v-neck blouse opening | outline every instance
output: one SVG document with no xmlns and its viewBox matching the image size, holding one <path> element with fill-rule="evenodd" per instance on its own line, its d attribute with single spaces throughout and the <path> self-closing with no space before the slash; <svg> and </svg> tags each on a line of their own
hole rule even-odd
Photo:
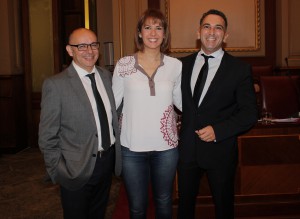
<svg viewBox="0 0 300 219">
<path fill-rule="evenodd" d="M 155 88 L 155 83 L 154 78 L 159 68 L 164 65 L 163 58 L 164 60 L 164 54 L 161 54 L 160 60 L 160 64 L 159 65 L 151 76 L 151 77 L 147 74 L 143 68 L 138 62 L 137 53 L 134 54 L 135 63 L 134 67 L 140 71 L 142 73 L 148 78 L 150 92 L 150 96 L 154 96 L 156 95 Z"/>
</svg>

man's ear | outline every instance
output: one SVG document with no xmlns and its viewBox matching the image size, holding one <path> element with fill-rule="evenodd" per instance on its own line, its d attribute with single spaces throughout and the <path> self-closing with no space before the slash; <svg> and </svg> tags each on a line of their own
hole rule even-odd
<svg viewBox="0 0 300 219">
<path fill-rule="evenodd" d="M 226 31 L 223 41 L 223 43 L 226 43 L 227 41 L 228 36 L 229 38 L 229 33 L 227 32 Z"/>
<path fill-rule="evenodd" d="M 67 44 L 66 49 L 70 57 L 71 56 L 72 58 L 73 54 L 73 51 L 70 45 L 68 45 Z"/>
<path fill-rule="evenodd" d="M 197 38 L 199 41 L 201 34 L 200 35 L 201 28 L 200 27 L 199 27 L 196 33 L 197 34 Z"/>
</svg>

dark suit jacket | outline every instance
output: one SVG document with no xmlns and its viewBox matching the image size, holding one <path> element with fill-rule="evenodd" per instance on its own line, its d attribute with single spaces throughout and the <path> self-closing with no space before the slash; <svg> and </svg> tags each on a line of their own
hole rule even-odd
<svg viewBox="0 0 300 219">
<path fill-rule="evenodd" d="M 39 129 L 39 145 L 44 157 L 46 168 L 49 175 L 54 183 L 58 183 L 71 190 L 76 190 L 83 186 L 89 179 L 93 171 L 95 164 L 98 147 L 97 129 L 95 120 L 91 105 L 83 85 L 73 65 L 71 65 L 61 73 L 53 76 L 45 80 L 42 91 L 41 114 Z M 120 175 L 121 169 L 121 157 L 118 119 L 116 111 L 115 102 L 111 86 L 112 74 L 103 68 L 97 67 L 110 101 L 112 111 L 113 119 L 112 123 L 114 130 L 116 140 L 115 144 L 116 150 L 116 160 L 115 171 L 116 175 Z"/>
<path fill-rule="evenodd" d="M 187 162 L 197 161 L 202 167 L 207 168 L 211 167 L 215 168 L 237 159 L 237 136 L 246 131 L 257 122 L 257 112 L 256 99 L 251 74 L 251 66 L 242 62 L 241 61 L 225 52 L 218 70 L 202 102 L 198 108 L 194 104 L 192 97 L 191 83 L 191 76 L 197 53 L 181 58 L 183 64 L 182 73 L 182 121 L 180 135 L 180 143 L 179 147 L 180 155 L 180 161 Z M 194 131 L 212 124 L 216 137 L 216 142 L 207 143 L 200 140 Z"/>
</svg>

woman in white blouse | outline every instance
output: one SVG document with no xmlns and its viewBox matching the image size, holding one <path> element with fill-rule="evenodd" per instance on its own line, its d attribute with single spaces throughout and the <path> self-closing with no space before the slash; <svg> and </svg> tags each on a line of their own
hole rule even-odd
<svg viewBox="0 0 300 219">
<path fill-rule="evenodd" d="M 117 107 L 119 107 L 123 100 L 123 107 L 120 119 L 121 138 L 123 166 L 122 174 L 129 200 L 130 216 L 131 219 L 147 217 L 148 193 L 150 182 L 153 194 L 156 218 L 172 218 L 172 199 L 173 181 L 175 176 L 178 157 L 178 139 L 176 123 L 176 114 L 174 110 L 174 105 L 181 111 L 181 92 L 180 88 L 181 80 L 181 71 L 182 65 L 180 61 L 163 53 L 168 49 L 170 42 L 170 35 L 167 21 L 163 14 L 158 10 L 152 9 L 147 9 L 139 19 L 136 30 L 135 40 L 137 51 L 134 55 L 123 57 L 117 63 L 114 71 L 113 80 L 113 89 Z"/>
</svg>

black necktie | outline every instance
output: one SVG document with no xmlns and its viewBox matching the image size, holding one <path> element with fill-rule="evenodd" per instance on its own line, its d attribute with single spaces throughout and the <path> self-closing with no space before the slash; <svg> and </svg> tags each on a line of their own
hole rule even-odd
<svg viewBox="0 0 300 219">
<path fill-rule="evenodd" d="M 102 99 L 98 91 L 96 84 L 95 77 L 94 73 L 92 73 L 87 75 L 87 77 L 89 77 L 91 81 L 91 84 L 94 95 L 96 102 L 98 112 L 100 123 L 101 128 L 102 144 L 102 148 L 105 150 L 107 150 L 110 146 L 111 145 L 110 140 L 110 135 L 108 121 L 106 112 L 105 107 L 103 103 Z"/>
<path fill-rule="evenodd" d="M 204 57 L 205 61 L 205 62 L 201 69 L 196 82 L 193 95 L 193 99 L 196 106 L 198 107 L 200 98 L 205 84 L 208 72 L 208 59 L 211 58 L 215 58 L 212 56 L 207 56 L 203 54 L 200 54 Z"/>
</svg>

